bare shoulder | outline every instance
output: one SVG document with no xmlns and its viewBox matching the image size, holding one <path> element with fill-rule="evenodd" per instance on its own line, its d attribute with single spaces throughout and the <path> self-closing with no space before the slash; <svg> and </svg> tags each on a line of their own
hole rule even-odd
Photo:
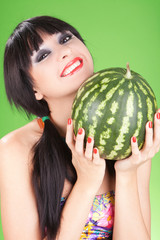
<svg viewBox="0 0 160 240">
<path fill-rule="evenodd" d="M 2 176 L 4 171 L 8 167 L 7 171 L 10 171 L 14 169 L 18 171 L 18 168 L 15 167 L 29 167 L 29 166 L 31 162 L 32 154 L 31 150 L 33 146 L 39 139 L 42 133 L 37 123 L 36 119 L 22 127 L 11 132 L 2 138 L 1 137 L 0 144 L 0 176 Z"/>
<path fill-rule="evenodd" d="M 25 145 L 30 143 L 32 144 L 35 139 L 35 141 L 41 136 L 42 132 L 42 131 L 39 126 L 37 122 L 37 119 L 35 119 L 33 120 L 27 124 L 9 133 L 0 139 L 0 142 L 2 147 L 9 146 L 16 144 L 25 144 Z"/>
<path fill-rule="evenodd" d="M 3 230 L 3 232 L 5 239 L 13 239 L 13 235 L 17 239 L 23 239 L 24 235 L 29 237 L 25 239 L 34 239 L 39 240 L 40 238 L 39 223 L 35 197 L 33 189 L 31 182 L 31 169 L 32 169 L 30 165 L 31 159 L 30 151 L 33 146 L 39 139 L 41 135 L 41 132 L 38 125 L 36 119 L 26 125 L 10 133 L 3 137 L 0 141 L 0 177 L 1 209 L 1 215 Z M 10 226 L 10 231 L 8 231 L 8 226 Z M 21 231 L 17 230 L 21 228 Z"/>
<path fill-rule="evenodd" d="M 34 119 L 34 120 L 25 125 L 24 126 L 9 133 L 0 139 L 0 156 L 4 155 L 5 153 L 5 156 L 12 155 L 13 158 L 13 153 L 16 154 L 16 158 L 17 157 L 22 154 L 23 155 L 31 149 L 34 144 L 38 141 L 42 134 L 42 130 L 40 130 L 39 126 L 36 119 Z"/>
</svg>

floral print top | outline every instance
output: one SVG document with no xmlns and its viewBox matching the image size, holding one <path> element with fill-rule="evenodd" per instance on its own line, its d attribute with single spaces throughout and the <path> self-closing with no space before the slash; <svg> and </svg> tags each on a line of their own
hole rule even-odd
<svg viewBox="0 0 160 240">
<path fill-rule="evenodd" d="M 95 196 L 92 207 L 91 209 L 86 223 L 80 238 L 80 240 L 89 239 L 89 240 L 108 239 L 112 239 L 113 226 L 114 218 L 114 191 L 110 191 L 110 192 L 104 194 L 98 195 Z M 62 197 L 61 201 L 61 205 L 63 208 L 66 199 Z"/>
</svg>

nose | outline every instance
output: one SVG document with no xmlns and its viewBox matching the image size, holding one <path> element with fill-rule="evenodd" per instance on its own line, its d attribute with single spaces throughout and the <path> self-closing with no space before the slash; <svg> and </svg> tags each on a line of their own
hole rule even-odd
<svg viewBox="0 0 160 240">
<path fill-rule="evenodd" d="M 72 54 L 72 51 L 70 47 L 68 46 L 66 46 L 62 45 L 59 50 L 58 53 L 58 61 L 61 61 L 68 57 Z"/>
</svg>

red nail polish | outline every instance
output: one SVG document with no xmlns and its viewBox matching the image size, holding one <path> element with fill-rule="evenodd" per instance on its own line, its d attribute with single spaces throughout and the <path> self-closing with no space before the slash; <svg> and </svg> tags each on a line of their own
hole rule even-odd
<svg viewBox="0 0 160 240">
<path fill-rule="evenodd" d="M 150 121 L 149 124 L 149 128 L 152 128 L 152 121 Z"/>
<path fill-rule="evenodd" d="M 93 150 L 94 154 L 97 154 L 97 149 L 95 147 Z"/>
<path fill-rule="evenodd" d="M 78 133 L 80 136 L 83 132 L 83 129 L 81 128 L 79 128 Z"/>
<path fill-rule="evenodd" d="M 70 117 L 68 120 L 68 125 L 71 125 L 72 121 L 72 119 Z"/>
<path fill-rule="evenodd" d="M 92 142 L 92 138 L 90 137 L 88 137 L 87 142 L 90 143 Z"/>
<path fill-rule="evenodd" d="M 159 111 L 156 115 L 157 119 L 160 119 L 160 114 Z"/>
<path fill-rule="evenodd" d="M 134 136 L 133 135 L 132 140 L 135 144 L 136 140 L 136 137 Z"/>
</svg>

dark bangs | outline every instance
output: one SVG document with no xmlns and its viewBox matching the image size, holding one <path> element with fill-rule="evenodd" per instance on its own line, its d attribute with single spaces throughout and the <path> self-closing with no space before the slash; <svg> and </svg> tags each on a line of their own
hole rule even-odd
<svg viewBox="0 0 160 240">
<path fill-rule="evenodd" d="M 27 68 L 30 64 L 30 58 L 32 54 L 33 50 L 38 51 L 39 47 L 43 42 L 41 35 L 47 33 L 45 34 L 51 35 L 60 32 L 69 31 L 82 41 L 84 43 L 83 39 L 77 31 L 77 30 L 67 23 L 61 20 L 52 17 L 46 16 L 39 16 L 41 17 L 36 17 L 26 20 L 19 24 L 11 36 L 11 37 L 8 42 L 8 44 L 11 44 L 11 42 L 15 42 L 13 43 L 18 46 L 16 47 L 17 51 L 19 48 L 20 54 L 16 56 L 19 58 L 19 63 L 22 67 Z"/>
<path fill-rule="evenodd" d="M 56 18 L 51 17 L 47 16 L 41 16 L 29 19 L 22 22 L 17 26 L 12 34 L 8 40 L 6 45 L 4 57 L 4 75 L 6 91 L 7 96 L 9 101 L 11 105 L 14 103 L 18 110 L 25 110 L 25 111 L 29 117 L 30 114 L 34 114 L 38 116 L 43 116 L 43 114 L 48 114 L 49 109 L 45 100 L 40 101 L 36 101 L 35 96 L 33 89 L 33 84 L 32 79 L 28 71 L 31 63 L 31 56 L 34 50 L 37 51 L 42 43 L 43 43 L 42 34 L 47 34 L 51 35 L 60 32 L 69 31 L 83 42 L 84 42 L 82 38 L 75 28 L 63 21 Z"/>
</svg>

